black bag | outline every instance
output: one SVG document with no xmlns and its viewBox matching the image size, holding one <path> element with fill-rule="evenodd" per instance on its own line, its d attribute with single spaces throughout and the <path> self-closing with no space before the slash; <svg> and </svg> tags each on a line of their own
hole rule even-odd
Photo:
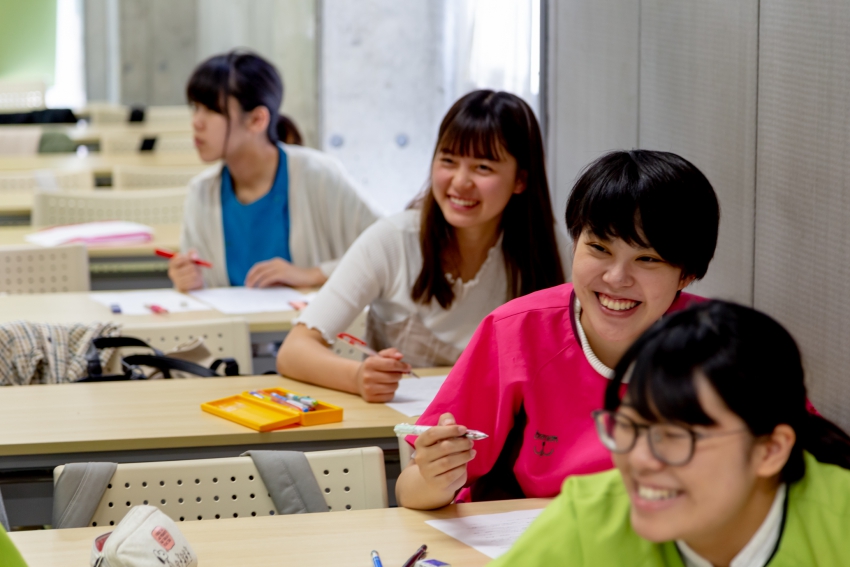
<svg viewBox="0 0 850 567">
<path fill-rule="evenodd" d="M 98 382 L 149 379 L 139 367 L 144 366 L 156 368 L 162 372 L 164 379 L 172 378 L 170 371 L 175 370 L 193 374 L 200 377 L 219 377 L 217 370 L 223 363 L 225 376 L 239 376 L 239 366 L 235 359 L 229 358 L 216 359 L 208 368 L 195 363 L 166 356 L 162 352 L 139 339 L 131 337 L 98 337 L 93 340 L 86 355 L 87 363 L 87 375 L 76 382 Z M 154 354 L 136 354 L 121 358 L 123 374 L 104 374 L 98 353 L 101 348 L 141 347 L 150 349 Z"/>
</svg>

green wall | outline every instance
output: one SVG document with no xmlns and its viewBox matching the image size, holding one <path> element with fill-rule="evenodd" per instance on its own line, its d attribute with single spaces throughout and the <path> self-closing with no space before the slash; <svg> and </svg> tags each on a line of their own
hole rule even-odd
<svg viewBox="0 0 850 567">
<path fill-rule="evenodd" d="M 53 82 L 55 62 L 56 38 L 56 20 L 57 0 L 0 0 L 0 79 L 21 79 L 42 80 L 49 85 Z"/>
</svg>

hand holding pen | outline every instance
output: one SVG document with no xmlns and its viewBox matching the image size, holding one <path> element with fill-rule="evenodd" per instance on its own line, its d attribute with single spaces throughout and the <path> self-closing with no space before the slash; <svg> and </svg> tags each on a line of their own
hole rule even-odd
<svg viewBox="0 0 850 567">
<path fill-rule="evenodd" d="M 369 356 L 358 366 L 355 376 L 355 383 L 359 394 L 368 402 L 384 402 L 391 401 L 403 374 L 412 374 L 410 365 L 401 361 L 403 354 L 393 347 L 377 352 L 372 349 L 361 340 L 346 333 L 339 333 L 338 338 Z"/>
</svg>

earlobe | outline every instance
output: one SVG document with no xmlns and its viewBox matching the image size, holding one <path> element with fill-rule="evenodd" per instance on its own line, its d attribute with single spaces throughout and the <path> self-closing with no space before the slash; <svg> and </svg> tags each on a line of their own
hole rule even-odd
<svg viewBox="0 0 850 567">
<path fill-rule="evenodd" d="M 792 427 L 786 424 L 780 424 L 775 427 L 774 431 L 759 441 L 763 447 L 761 457 L 757 467 L 757 474 L 762 477 L 768 478 L 779 474 L 787 462 L 796 441 L 796 434 Z"/>
<path fill-rule="evenodd" d="M 520 194 L 524 192 L 526 188 L 527 184 L 527 172 L 523 171 L 518 174 L 515 182 L 515 186 L 513 194 Z"/>
<path fill-rule="evenodd" d="M 692 276 L 684 276 L 680 278 L 680 281 L 678 289 L 680 291 L 682 290 L 695 281 L 695 276 L 690 275 Z"/>
</svg>

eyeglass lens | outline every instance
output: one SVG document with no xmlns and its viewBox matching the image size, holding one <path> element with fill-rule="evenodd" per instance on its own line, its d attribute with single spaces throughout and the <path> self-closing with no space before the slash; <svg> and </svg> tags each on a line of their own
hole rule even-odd
<svg viewBox="0 0 850 567">
<path fill-rule="evenodd" d="M 648 425 L 639 425 L 629 418 L 613 412 L 602 411 L 594 414 L 598 433 L 603 444 L 611 451 L 617 453 L 626 453 L 632 450 L 636 444 L 640 429 L 646 429 L 648 433 L 647 437 L 650 450 L 655 458 L 669 465 L 683 465 L 691 459 L 694 448 L 694 436 L 690 431 L 683 427 L 671 424 L 656 423 Z"/>
</svg>

